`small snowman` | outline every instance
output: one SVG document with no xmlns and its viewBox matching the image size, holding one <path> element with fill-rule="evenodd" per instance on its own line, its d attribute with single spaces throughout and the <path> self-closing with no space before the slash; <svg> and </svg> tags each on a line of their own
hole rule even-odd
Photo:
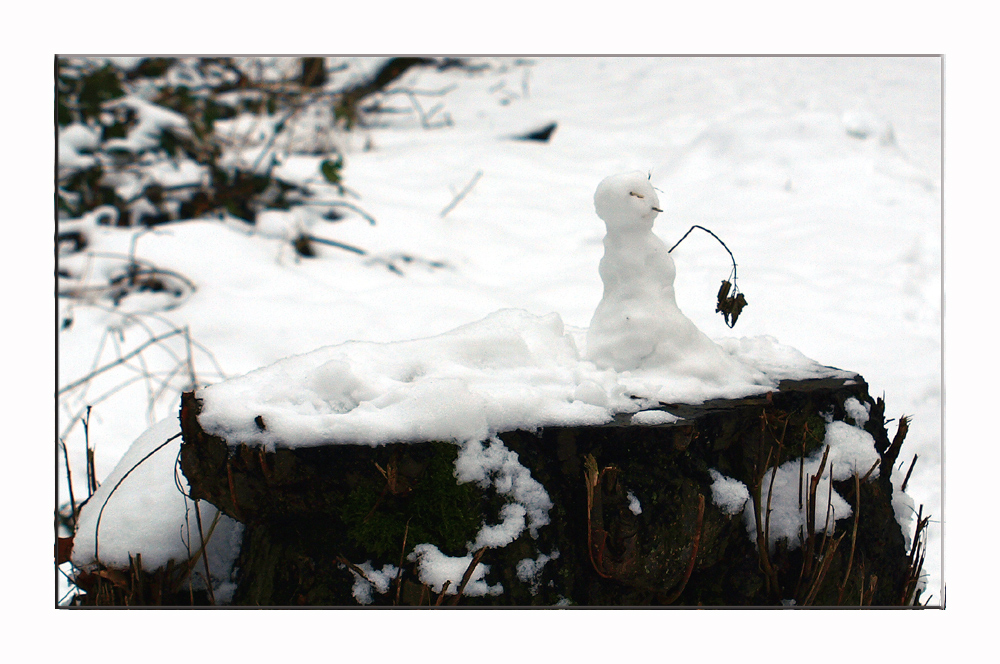
<svg viewBox="0 0 1000 664">
<path fill-rule="evenodd" d="M 675 266 L 667 246 L 652 231 L 655 216 L 661 212 L 657 195 L 646 174 L 638 171 L 607 177 L 599 184 L 594 198 L 597 215 L 606 223 L 605 252 L 598 269 L 605 287 L 603 297 L 595 311 L 587 335 L 587 357 L 599 366 L 620 372 L 657 369 L 718 383 L 755 373 L 737 361 L 704 334 L 678 308 L 674 292 Z"/>
</svg>

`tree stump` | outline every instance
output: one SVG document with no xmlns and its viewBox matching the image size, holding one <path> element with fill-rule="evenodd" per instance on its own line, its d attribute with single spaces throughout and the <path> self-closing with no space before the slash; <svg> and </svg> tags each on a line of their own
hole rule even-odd
<svg viewBox="0 0 1000 664">
<path fill-rule="evenodd" d="M 499 438 L 551 497 L 550 521 L 532 537 L 527 530 L 508 546 L 483 550 L 481 562 L 489 566 L 487 582 L 504 586 L 500 595 L 460 596 L 462 606 L 653 606 L 901 605 L 914 601 L 920 553 L 909 551 L 893 510 L 890 476 L 905 430 L 891 443 L 885 429 L 883 400 L 873 401 L 862 377 L 783 381 L 775 392 L 749 398 L 709 401 L 698 405 L 664 404 L 663 409 L 684 419 L 667 424 L 637 425 L 627 413 L 604 425 L 503 432 Z M 181 465 L 195 498 L 205 499 L 245 525 L 234 604 L 273 606 L 303 605 L 358 606 L 352 592 L 361 564 L 401 566 L 388 591 L 371 595 L 374 605 L 434 605 L 439 597 L 421 582 L 407 556 L 417 544 L 431 543 L 448 556 L 469 556 L 467 546 L 484 523 L 497 523 L 503 500 L 473 483 L 458 484 L 454 476 L 457 444 L 439 441 L 374 446 L 350 445 L 265 449 L 207 434 L 197 422 L 201 406 L 196 392 L 183 395 Z M 848 414 L 844 404 L 852 397 L 871 408 L 865 427 L 882 459 L 880 473 L 832 483 L 854 512 L 824 532 L 804 533 L 802 547 L 762 546 L 749 533 L 742 514 L 729 515 L 713 502 L 711 468 L 758 491 L 767 469 L 822 449 L 827 420 L 843 421 Z"/>
</svg>

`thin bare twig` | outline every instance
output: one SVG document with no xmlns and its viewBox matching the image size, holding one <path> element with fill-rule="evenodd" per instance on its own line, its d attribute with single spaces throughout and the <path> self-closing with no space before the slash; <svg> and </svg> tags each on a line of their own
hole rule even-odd
<svg viewBox="0 0 1000 664">
<path fill-rule="evenodd" d="M 464 574 L 456 595 L 450 604 L 456 607 L 468 583 L 471 579 L 474 572 L 487 547 L 482 547 L 475 555 Z"/>
<path fill-rule="evenodd" d="M 447 579 L 443 584 L 441 592 L 438 597 L 434 605 L 436 607 L 441 606 L 444 600 L 447 589 L 450 587 L 451 581 Z"/>
<path fill-rule="evenodd" d="M 872 466 L 860 480 L 863 484 L 871 475 L 875 469 L 879 467 L 881 463 L 881 459 L 876 459 Z"/>
<path fill-rule="evenodd" d="M 338 561 L 346 566 L 365 581 L 374 585 L 372 581 L 369 579 L 364 571 L 356 565 L 352 563 L 348 560 L 343 555 L 339 555 L 337 559 Z"/>
<path fill-rule="evenodd" d="M 184 564 L 184 573 L 178 578 L 178 584 L 190 577 L 202 555 L 207 556 L 207 544 L 211 539 L 217 526 L 220 521 L 222 516 L 222 512 L 217 511 L 212 521 L 209 525 L 207 534 L 202 533 L 200 523 L 199 527 L 202 543 L 196 551 L 192 552 L 190 548 L 190 535 L 191 529 L 187 512 L 185 515 L 185 519 L 188 535 L 188 540 L 184 543 L 188 552 L 188 558 Z M 192 499 L 197 509 L 198 500 Z M 186 498 L 190 498 L 190 496 L 181 491 Z M 192 583 L 189 582 L 189 587 L 193 588 Z M 206 563 L 206 572 L 208 572 L 207 561 Z M 175 470 L 175 484 L 176 482 L 176 468 Z M 208 577 L 210 580 L 210 573 Z"/>
<path fill-rule="evenodd" d="M 304 205 L 311 206 L 345 207 L 357 213 L 372 225 L 376 225 L 376 220 L 369 214 L 357 206 L 345 201 L 327 201 L 307 200 Z"/>
<path fill-rule="evenodd" d="M 444 96 L 458 88 L 457 84 L 453 84 L 438 90 L 421 90 L 405 88 L 394 88 L 382 91 L 383 95 L 403 94 L 407 95 L 436 96 Z"/>
<path fill-rule="evenodd" d="M 395 607 L 399 605 L 401 590 L 401 585 L 403 565 L 406 548 L 406 545 L 410 520 L 408 519 L 405 526 L 399 565 L 397 569 L 396 582 L 396 591 L 394 603 Z"/>
<path fill-rule="evenodd" d="M 214 592 L 212 588 L 212 584 L 207 552 L 207 541 L 203 531 L 202 520 L 200 512 L 200 501 L 195 498 L 194 503 L 195 507 L 196 519 L 201 545 L 200 551 L 205 570 L 206 576 L 205 582 L 208 591 L 209 599 L 212 605 L 215 605 Z M 215 525 L 213 522 L 213 530 Z"/>
<path fill-rule="evenodd" d="M 915 453 L 912 461 L 902 483 L 900 490 L 905 492 L 907 485 L 916 462 L 919 456 Z"/>
<path fill-rule="evenodd" d="M 670 253 L 696 228 L 703 230 L 713 236 L 724 248 L 731 257 L 733 264 L 734 283 L 735 282 L 736 262 L 732 253 L 722 240 L 710 230 L 699 225 L 693 225 L 685 234 L 682 238 L 675 243 L 667 252 Z"/>
<path fill-rule="evenodd" d="M 917 522 L 910 551 L 908 557 L 907 576 L 903 589 L 903 594 L 900 600 L 900 605 L 911 605 L 917 600 L 917 586 L 925 555 L 926 546 L 927 526 L 930 521 L 930 517 L 922 517 L 923 504 L 917 512 Z"/>
<path fill-rule="evenodd" d="M 803 507 L 803 486 L 804 466 L 807 430 L 803 432 L 802 448 L 802 452 L 800 456 L 799 473 L 798 498 L 798 505 L 800 511 Z M 809 427 L 807 423 L 805 427 Z"/>
<path fill-rule="evenodd" d="M 437 104 L 429 111 L 425 112 L 416 95 L 413 91 L 405 90 L 401 90 L 406 95 L 417 112 L 420 119 L 421 125 L 424 129 L 430 129 L 451 126 L 452 122 L 450 114 L 445 113 L 443 120 L 435 124 L 431 122 L 431 117 L 443 108 L 443 104 Z"/>
<path fill-rule="evenodd" d="M 108 313 L 119 315 L 124 321 L 138 325 L 144 329 L 150 337 L 156 336 L 152 328 L 142 319 L 151 318 L 174 330 L 178 329 L 171 320 L 157 313 L 148 311 L 137 313 L 130 313 L 96 303 L 87 304 Z M 218 376 L 225 379 L 226 374 L 212 352 L 205 346 L 192 337 L 190 341 L 191 345 L 205 355 L 213 365 Z M 172 356 L 175 361 L 180 362 L 180 357 L 167 346 L 163 344 L 162 349 Z"/>
<path fill-rule="evenodd" d="M 68 436 L 78 422 L 82 422 L 87 407 L 93 407 L 98 405 L 135 383 L 147 379 L 142 375 L 136 375 L 126 380 L 103 394 L 99 397 L 91 400 L 89 404 L 70 418 L 69 423 L 64 429 L 61 435 L 64 438 Z M 170 387 L 169 384 L 161 386 L 161 391 L 154 396 L 158 400 L 162 395 L 163 391 Z M 168 379 L 172 378 L 177 372 L 176 368 L 168 375 Z"/>
<path fill-rule="evenodd" d="M 99 554 L 99 534 L 100 522 L 104 511 L 111 497 L 129 475 L 144 462 L 169 443 L 181 436 L 181 432 L 172 436 L 148 453 L 128 470 L 118 481 L 109 493 L 98 514 L 95 526 L 95 560 L 100 561 Z"/>
<path fill-rule="evenodd" d="M 455 196 L 451 203 L 440 212 L 440 217 L 443 218 L 463 200 L 471 191 L 483 175 L 483 170 L 478 170 L 469 183 L 457 194 Z"/>
<path fill-rule="evenodd" d="M 72 480 L 68 451 L 65 441 L 60 438 L 59 443 L 62 449 L 65 463 L 71 510 L 71 515 L 75 525 L 77 521 L 77 509 L 73 491 Z"/>
<path fill-rule="evenodd" d="M 856 473 L 854 476 L 855 482 L 855 516 L 852 533 L 851 547 L 847 567 L 844 578 L 838 593 L 838 605 L 842 604 L 843 595 L 851 574 L 856 545 L 856 541 L 858 529 L 858 524 L 860 516 L 860 479 Z"/>
<path fill-rule="evenodd" d="M 197 382 L 193 359 L 191 338 L 188 325 L 182 328 L 186 344 L 187 362 L 187 367 L 189 374 L 189 379 L 188 391 L 193 391 L 197 384 Z"/>
<path fill-rule="evenodd" d="M 96 471 L 94 449 L 90 446 L 89 435 L 89 423 L 91 410 L 91 406 L 87 405 L 86 416 L 83 421 L 85 449 L 86 453 L 88 492 L 88 498 L 92 497 L 97 490 L 98 484 L 96 477 Z"/>
<path fill-rule="evenodd" d="M 762 500 L 762 486 L 774 449 L 770 447 L 762 470 L 755 472 L 755 478 L 752 495 L 759 562 L 765 574 L 766 586 L 768 594 L 780 593 L 780 588 L 776 571 L 770 561 L 770 544 L 764 526 L 764 519 L 761 515 L 763 505 Z M 761 446 L 765 438 L 766 422 L 765 415 L 762 411 L 761 422 Z M 773 474 L 771 486 L 773 488 Z"/>
<path fill-rule="evenodd" d="M 830 447 L 828 444 L 825 449 L 816 475 L 806 474 L 809 487 L 806 499 L 806 540 L 803 544 L 803 562 L 800 572 L 799 579 L 794 596 L 798 597 L 803 581 L 812 578 L 813 557 L 815 548 L 816 518 L 815 512 L 817 504 L 816 499 L 816 493 L 827 462 Z"/>
<path fill-rule="evenodd" d="M 59 390 L 57 394 L 61 395 L 77 387 L 86 383 L 102 373 L 126 362 L 133 357 L 140 354 L 144 349 L 163 340 L 184 333 L 179 329 L 174 329 L 162 335 L 148 340 L 132 351 L 117 360 L 107 364 L 78 380 L 73 382 Z"/>
<path fill-rule="evenodd" d="M 827 544 L 828 538 L 833 537 L 830 535 L 831 515 L 833 511 L 832 506 L 833 466 L 831 462 L 830 473 L 830 478 L 828 482 L 828 505 L 825 515 L 823 537 L 823 542 L 821 545 L 821 554 L 825 549 Z M 835 513 L 834 515 L 834 528 L 835 526 Z"/>
<path fill-rule="evenodd" d="M 331 246 L 345 250 L 362 256 L 367 255 L 367 251 L 361 248 L 348 244 L 311 235 L 304 236 L 310 241 Z"/>
<path fill-rule="evenodd" d="M 841 535 L 838 539 L 831 538 L 832 545 L 824 552 L 821 561 L 819 570 L 805 601 L 803 606 L 808 606 L 812 605 L 833 560 L 834 555 L 841 541 L 845 535 Z"/>
<path fill-rule="evenodd" d="M 778 447 L 777 458 L 775 462 L 775 466 L 772 471 L 771 478 L 769 485 L 769 489 L 765 519 L 765 540 L 770 543 L 769 532 L 771 508 L 771 504 L 773 493 L 773 488 L 781 455 L 785 434 L 787 430 L 788 417 L 786 417 L 782 431 L 781 437 L 778 441 Z M 766 410 L 762 416 L 764 419 L 764 423 L 766 426 Z"/>
</svg>

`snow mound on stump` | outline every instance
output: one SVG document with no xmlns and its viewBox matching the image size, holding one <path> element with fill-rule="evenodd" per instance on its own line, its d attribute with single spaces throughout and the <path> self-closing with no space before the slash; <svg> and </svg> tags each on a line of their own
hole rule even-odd
<svg viewBox="0 0 1000 664">
<path fill-rule="evenodd" d="M 631 413 L 664 402 L 698 403 L 706 399 L 742 397 L 775 389 L 778 379 L 843 374 L 823 367 L 796 352 L 786 352 L 771 338 L 734 346 L 727 356 L 734 366 L 755 367 L 758 354 L 777 375 L 773 379 L 752 368 L 708 383 L 689 376 L 675 374 L 670 366 L 636 372 L 618 373 L 585 360 L 557 314 L 536 316 L 522 310 L 506 309 L 449 332 L 425 339 L 387 343 L 351 342 L 288 358 L 250 373 L 198 391 L 204 407 L 198 419 L 203 429 L 234 444 L 301 446 L 343 443 L 375 445 L 398 442 L 445 441 L 483 441 L 500 432 L 551 426 L 581 426 L 605 424 L 618 413 Z M 752 370 L 755 380 L 746 380 Z"/>
</svg>

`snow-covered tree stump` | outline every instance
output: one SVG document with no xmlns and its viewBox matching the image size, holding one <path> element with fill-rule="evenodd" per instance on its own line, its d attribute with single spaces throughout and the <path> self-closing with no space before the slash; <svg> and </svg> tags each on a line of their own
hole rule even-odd
<svg viewBox="0 0 1000 664">
<path fill-rule="evenodd" d="M 625 414 L 599 426 L 552 426 L 499 433 L 499 439 L 550 496 L 549 522 L 503 546 L 469 548 L 484 524 L 504 522 L 504 501 L 475 483 L 456 480 L 456 443 L 429 441 L 377 445 L 332 444 L 294 447 L 250 445 L 207 433 L 198 419 L 203 405 L 194 392 L 183 396 L 181 465 L 194 497 L 204 499 L 246 525 L 234 603 L 256 605 L 424 605 L 459 601 L 464 605 L 782 605 L 898 605 L 912 600 L 919 567 L 894 513 L 892 478 L 906 424 L 891 442 L 885 429 L 884 404 L 871 398 L 862 377 L 782 381 L 776 391 L 743 399 L 707 401 L 698 405 L 663 404 L 663 409 L 682 419 L 649 424 Z M 813 481 L 815 462 L 840 426 L 873 437 L 880 461 L 877 469 L 858 468 L 845 477 L 832 467 L 832 484 Z M 460 583 L 436 584 L 418 569 L 425 562 L 414 550 L 417 544 L 448 560 L 470 562 L 480 552 L 479 593 Z M 780 469 L 773 481 L 770 468 L 790 469 L 797 476 L 802 458 L 802 514 L 813 501 L 815 519 L 804 518 L 796 535 L 779 537 L 788 524 L 779 484 L 787 479 Z M 750 506 L 760 502 L 760 527 Z M 848 518 L 835 497 L 850 505 Z M 832 452 L 823 465 L 835 464 Z"/>
<path fill-rule="evenodd" d="M 885 429 L 884 403 L 872 400 L 861 377 L 823 366 L 769 337 L 713 341 L 677 308 L 671 252 L 651 231 L 660 203 L 648 175 L 634 171 L 605 178 L 595 191 L 595 210 L 607 227 L 600 270 L 605 292 L 587 330 L 568 330 L 557 313 L 542 317 L 506 309 L 436 337 L 388 344 L 350 342 L 297 356 L 183 397 L 181 463 L 194 498 L 207 500 L 245 525 L 235 602 L 249 605 L 348 604 L 623 605 L 895 605 L 916 601 L 925 521 L 919 517 L 911 546 L 899 525 L 909 521 L 912 504 L 891 478 L 907 426 L 904 418 L 892 443 Z"/>
</svg>

